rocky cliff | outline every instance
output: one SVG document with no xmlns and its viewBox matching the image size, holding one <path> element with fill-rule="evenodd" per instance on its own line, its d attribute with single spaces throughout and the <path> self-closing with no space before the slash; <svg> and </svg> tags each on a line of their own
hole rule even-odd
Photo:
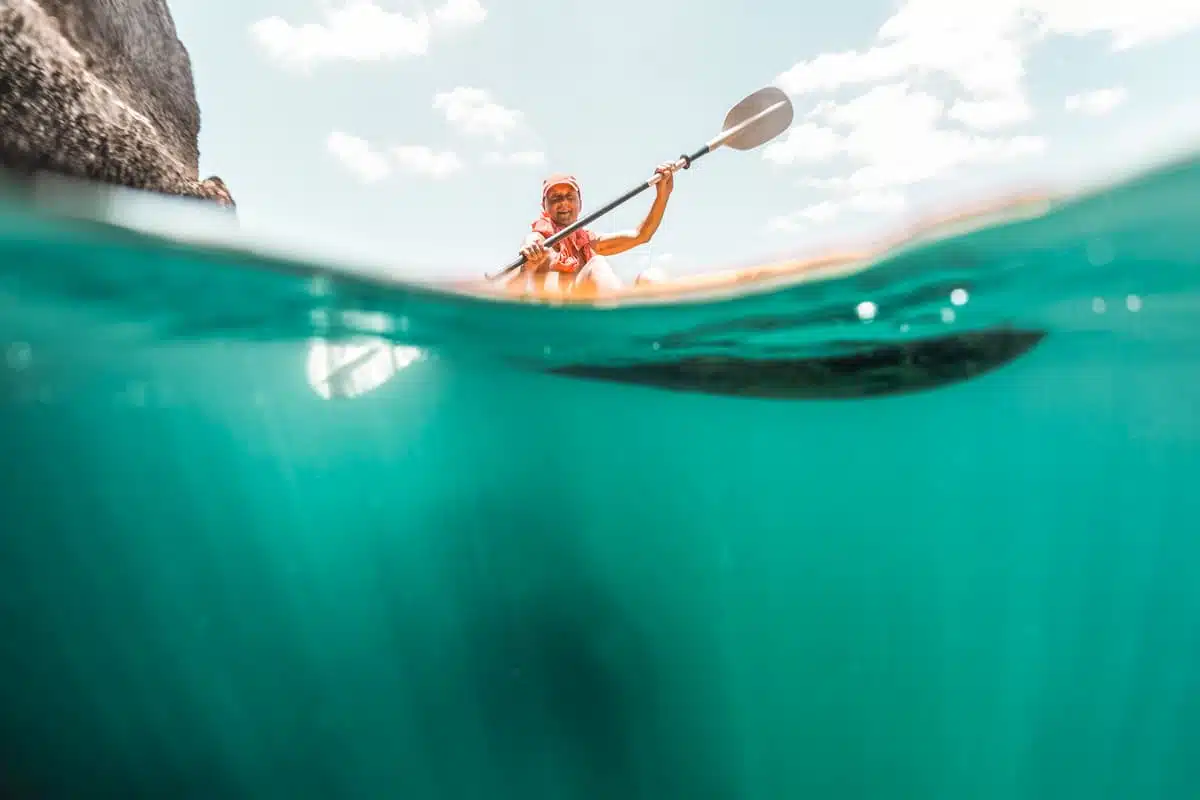
<svg viewBox="0 0 1200 800">
<path fill-rule="evenodd" d="M 179 40 L 166 0 L 0 0 L 0 165 L 22 172 L 46 170 L 86 179 L 152 191 L 206 199 L 232 207 L 233 199 L 224 182 L 215 176 L 200 181 L 198 171 L 200 118 L 188 52 Z"/>
</svg>

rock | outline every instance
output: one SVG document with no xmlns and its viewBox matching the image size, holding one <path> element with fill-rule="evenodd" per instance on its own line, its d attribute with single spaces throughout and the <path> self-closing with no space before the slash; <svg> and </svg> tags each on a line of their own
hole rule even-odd
<svg viewBox="0 0 1200 800">
<path fill-rule="evenodd" d="M 200 117 L 188 52 L 179 40 L 165 0 L 0 0 L 0 166 L 27 173 L 45 170 L 94 181 L 212 201 L 233 208 L 235 203 L 223 180 L 214 176 L 201 181 L 198 174 Z"/>
</svg>

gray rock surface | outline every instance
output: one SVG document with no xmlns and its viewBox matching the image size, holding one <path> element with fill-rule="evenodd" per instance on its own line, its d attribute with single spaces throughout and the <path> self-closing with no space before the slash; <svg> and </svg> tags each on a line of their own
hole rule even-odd
<svg viewBox="0 0 1200 800">
<path fill-rule="evenodd" d="M 0 165 L 24 173 L 46 170 L 79 178 L 169 194 L 207 199 L 232 208 L 233 198 L 221 178 L 198 179 L 200 117 L 188 52 L 179 40 L 166 0 L 0 0 Z"/>
</svg>

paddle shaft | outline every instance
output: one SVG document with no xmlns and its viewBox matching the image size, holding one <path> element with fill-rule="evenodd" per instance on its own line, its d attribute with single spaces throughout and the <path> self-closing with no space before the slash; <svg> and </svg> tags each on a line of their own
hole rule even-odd
<svg viewBox="0 0 1200 800">
<path fill-rule="evenodd" d="M 714 150 L 749 127 L 778 110 L 784 103 L 777 103 L 746 120 L 724 131 L 691 154 L 685 154 L 670 165 L 672 173 L 682 169 L 688 169 L 693 162 Z M 653 177 L 639 184 L 622 195 L 573 223 L 545 240 L 543 244 L 547 249 L 582 227 L 596 220 L 661 181 L 661 175 L 657 172 Z M 502 277 L 521 267 L 525 260 L 524 254 L 519 257 L 500 271 L 486 277 L 490 280 Z"/>
<path fill-rule="evenodd" d="M 642 182 L 622 195 L 583 217 L 544 240 L 543 245 L 548 248 L 585 226 L 596 220 L 658 183 L 661 177 L 657 172 L 652 178 Z M 672 164 L 672 172 L 688 168 L 691 162 L 709 152 L 709 146 L 707 145 L 690 155 L 685 155 Z M 525 256 L 521 255 L 502 270 L 487 277 L 491 279 L 501 277 L 521 267 L 525 260 Z"/>
</svg>

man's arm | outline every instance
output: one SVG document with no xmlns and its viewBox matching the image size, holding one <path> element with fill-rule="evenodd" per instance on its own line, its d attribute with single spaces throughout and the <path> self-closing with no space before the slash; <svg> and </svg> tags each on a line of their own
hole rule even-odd
<svg viewBox="0 0 1200 800">
<path fill-rule="evenodd" d="M 648 214 L 634 231 L 617 233 L 598 236 L 594 244 L 595 251 L 598 255 L 607 256 L 615 255 L 650 242 L 662 220 L 673 185 L 673 172 L 668 169 L 668 165 L 662 165 L 656 171 L 663 174 L 662 179 L 656 184 L 657 194 Z"/>
</svg>

